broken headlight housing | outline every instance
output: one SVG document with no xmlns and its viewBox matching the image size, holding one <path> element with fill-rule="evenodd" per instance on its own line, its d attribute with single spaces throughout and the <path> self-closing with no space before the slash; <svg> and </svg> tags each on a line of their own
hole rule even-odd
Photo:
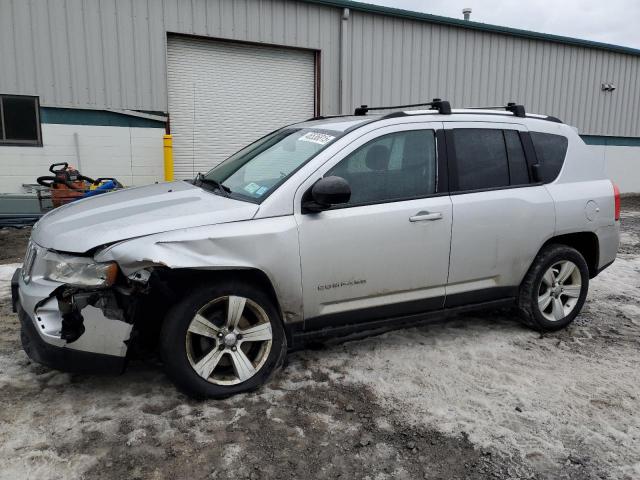
<svg viewBox="0 0 640 480">
<path fill-rule="evenodd" d="M 52 255 L 48 254 L 45 258 L 45 267 L 43 276 L 45 279 L 79 287 L 93 287 L 98 288 L 112 286 L 116 279 L 118 270 L 117 264 L 113 262 L 98 263 L 89 257 L 75 257 L 56 254 Z"/>
</svg>

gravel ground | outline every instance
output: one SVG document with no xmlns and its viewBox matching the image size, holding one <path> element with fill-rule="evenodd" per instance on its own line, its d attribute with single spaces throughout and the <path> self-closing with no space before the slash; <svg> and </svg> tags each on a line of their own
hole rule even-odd
<svg viewBox="0 0 640 480">
<path fill-rule="evenodd" d="M 116 377 L 65 374 L 31 363 L 19 347 L 17 318 L 9 311 L 7 282 L 22 253 L 28 231 L 0 231 L 2 245 L 0 267 L 0 381 L 0 478 L 142 478 L 248 478 L 252 479 L 335 478 L 379 479 L 394 478 L 497 478 L 640 479 L 640 303 L 640 197 L 623 198 L 622 243 L 618 261 L 592 282 L 585 310 L 569 329 L 542 337 L 517 325 L 511 312 L 490 312 L 465 316 L 443 323 L 392 332 L 361 340 L 330 344 L 290 355 L 287 365 L 272 383 L 258 392 L 222 401 L 195 402 L 174 391 L 155 360 L 132 362 L 124 375 Z"/>
<path fill-rule="evenodd" d="M 23 228 L 0 228 L 0 244 L 2 248 L 0 248 L 0 264 L 7 264 L 17 262 L 21 262 L 31 231 L 31 227 L 27 227 Z"/>
</svg>

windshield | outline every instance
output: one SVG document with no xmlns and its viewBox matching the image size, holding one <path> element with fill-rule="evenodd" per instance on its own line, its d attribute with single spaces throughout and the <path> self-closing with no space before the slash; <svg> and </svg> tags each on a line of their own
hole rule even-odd
<svg viewBox="0 0 640 480">
<path fill-rule="evenodd" d="M 202 176 L 203 182 L 222 186 L 216 190 L 234 198 L 260 203 L 264 199 L 295 171 L 338 138 L 342 132 L 312 128 L 288 128 L 271 133 L 238 152 Z"/>
</svg>

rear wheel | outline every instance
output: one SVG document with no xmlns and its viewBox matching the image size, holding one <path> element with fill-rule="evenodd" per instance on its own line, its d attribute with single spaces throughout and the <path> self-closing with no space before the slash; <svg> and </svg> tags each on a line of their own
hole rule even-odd
<svg viewBox="0 0 640 480">
<path fill-rule="evenodd" d="M 552 331 L 562 329 L 572 322 L 582 309 L 588 292 L 589 274 L 588 267 L 585 260 L 577 250 L 564 245 L 549 245 L 541 251 L 528 272 L 521 286 L 518 303 L 524 323 L 532 328 Z"/>
<path fill-rule="evenodd" d="M 268 296 L 250 284 L 233 283 L 222 285 L 215 284 L 199 288 L 176 305 L 168 314 L 161 333 L 161 353 L 167 374 L 179 388 L 189 395 L 199 398 L 219 398 L 254 389 L 266 382 L 281 365 L 286 354 L 286 340 L 279 315 Z"/>
</svg>

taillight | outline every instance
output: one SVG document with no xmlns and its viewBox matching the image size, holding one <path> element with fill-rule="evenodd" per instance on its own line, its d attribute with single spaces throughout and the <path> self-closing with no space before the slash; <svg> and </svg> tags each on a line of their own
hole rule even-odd
<svg viewBox="0 0 640 480">
<path fill-rule="evenodd" d="M 614 218 L 617 222 L 620 218 L 620 209 L 621 211 L 620 202 L 620 192 L 618 186 L 613 182 L 612 181 L 614 192 L 614 210 L 615 214 Z"/>
</svg>

